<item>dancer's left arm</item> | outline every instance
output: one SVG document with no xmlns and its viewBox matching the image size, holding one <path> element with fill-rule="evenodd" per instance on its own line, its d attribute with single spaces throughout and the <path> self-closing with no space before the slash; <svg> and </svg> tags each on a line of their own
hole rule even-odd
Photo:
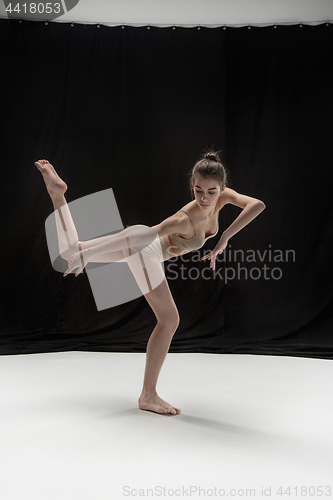
<svg viewBox="0 0 333 500">
<path fill-rule="evenodd" d="M 208 259 L 211 261 L 210 266 L 215 271 L 215 262 L 217 254 L 221 254 L 228 244 L 228 240 L 238 232 L 262 212 L 267 207 L 262 200 L 241 194 L 230 188 L 225 188 L 221 195 L 221 209 L 225 204 L 230 203 L 243 209 L 242 211 L 229 227 L 223 232 L 221 237 L 213 251 L 202 257 L 202 260 Z"/>
</svg>

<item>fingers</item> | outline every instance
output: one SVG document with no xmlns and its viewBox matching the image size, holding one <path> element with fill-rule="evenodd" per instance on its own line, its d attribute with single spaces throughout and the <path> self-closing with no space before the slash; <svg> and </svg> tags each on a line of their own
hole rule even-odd
<svg viewBox="0 0 333 500">
<path fill-rule="evenodd" d="M 67 274 L 68 274 L 72 271 L 70 270 L 72 269 L 68 268 L 63 275 L 63 276 L 67 276 Z"/>
<path fill-rule="evenodd" d="M 216 256 L 212 253 L 214 252 L 210 252 L 210 253 L 200 259 L 204 260 L 208 258 L 211 260 L 210 265 L 209 267 L 213 270 L 215 270 L 215 266 Z"/>
<path fill-rule="evenodd" d="M 79 266 L 72 264 L 71 265 L 68 261 L 68 268 L 65 272 L 63 276 L 65 276 L 73 271 L 73 270 Z"/>
<path fill-rule="evenodd" d="M 67 270 L 63 275 L 64 277 L 68 275 L 68 274 L 72 272 L 72 270 L 77 266 L 72 266 L 74 267 L 69 267 Z M 83 270 L 83 268 L 81 267 L 79 267 L 76 272 L 75 275 L 76 278 Z"/>
<path fill-rule="evenodd" d="M 72 255 L 70 259 L 68 261 L 68 267 L 67 271 L 62 275 L 64 276 L 68 276 L 66 275 L 70 273 L 75 269 L 77 269 L 75 276 L 76 277 L 82 272 L 85 266 L 82 266 L 80 259 L 80 255 L 81 254 L 77 253 L 73 255 Z M 79 261 L 80 263 L 80 264 L 78 263 Z"/>
<path fill-rule="evenodd" d="M 79 268 L 75 274 L 75 278 L 76 277 L 83 271 L 83 268 Z"/>
</svg>

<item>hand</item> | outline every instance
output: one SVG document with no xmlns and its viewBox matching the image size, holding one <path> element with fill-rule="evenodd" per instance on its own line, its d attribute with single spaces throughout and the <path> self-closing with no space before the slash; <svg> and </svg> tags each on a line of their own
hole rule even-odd
<svg viewBox="0 0 333 500">
<path fill-rule="evenodd" d="M 228 239 L 223 233 L 222 236 L 214 250 L 203 257 L 202 256 L 201 260 L 204 260 L 208 258 L 211 262 L 209 267 L 213 269 L 211 270 L 215 270 L 215 267 L 216 255 L 222 253 L 226 247 L 228 243 Z"/>
<path fill-rule="evenodd" d="M 88 263 L 89 261 L 88 254 L 87 250 L 82 250 L 72 255 L 68 261 L 68 268 L 64 274 L 63 276 L 65 276 L 73 270 L 73 269 L 78 268 L 75 274 L 76 278 L 83 270 Z"/>
</svg>

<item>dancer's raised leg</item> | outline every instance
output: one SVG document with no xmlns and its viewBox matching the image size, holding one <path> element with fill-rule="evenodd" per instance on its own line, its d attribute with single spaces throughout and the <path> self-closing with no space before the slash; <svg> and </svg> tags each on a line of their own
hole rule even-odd
<svg viewBox="0 0 333 500">
<path fill-rule="evenodd" d="M 66 199 L 64 195 L 67 190 L 67 185 L 59 176 L 48 160 L 38 160 L 35 164 L 42 174 L 48 192 L 51 198 L 54 207 L 56 224 L 59 246 L 59 253 L 66 261 L 74 254 L 82 250 L 110 241 L 116 235 L 109 235 L 92 239 L 87 241 L 79 241 L 77 231 L 68 206 Z M 90 261 L 95 262 L 115 262 L 124 259 L 124 255 L 122 251 L 111 251 L 100 253 L 95 258 L 91 258 Z"/>
<path fill-rule="evenodd" d="M 43 159 L 44 160 L 38 160 L 35 164 L 42 174 L 48 192 L 51 198 L 54 208 L 59 246 L 59 252 L 62 257 L 66 259 L 75 253 L 79 251 L 78 240 L 78 236 L 75 225 L 73 221 L 64 195 L 67 190 L 67 185 L 58 175 L 54 168 L 47 160 Z"/>
<path fill-rule="evenodd" d="M 69 260 L 75 254 L 85 250 L 89 250 L 89 261 L 94 262 L 113 262 L 122 260 L 124 258 L 123 249 L 127 252 L 129 241 L 132 248 L 133 246 L 149 244 L 157 235 L 156 231 L 148 226 L 140 225 L 136 225 L 112 235 L 100 237 L 85 241 L 79 241 L 77 232 L 66 200 L 64 194 L 67 189 L 67 185 L 58 175 L 54 168 L 46 159 L 35 162 L 35 164 L 42 174 L 54 207 L 59 246 L 59 253 L 64 259 Z"/>
</svg>

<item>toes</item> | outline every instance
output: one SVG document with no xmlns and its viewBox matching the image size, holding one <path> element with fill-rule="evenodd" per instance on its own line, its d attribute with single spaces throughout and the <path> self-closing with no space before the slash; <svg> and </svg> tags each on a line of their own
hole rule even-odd
<svg viewBox="0 0 333 500">
<path fill-rule="evenodd" d="M 156 409 L 153 411 L 157 411 L 155 412 L 162 414 L 167 414 L 171 413 L 171 408 L 164 407 L 159 405 L 154 405 Z"/>
<path fill-rule="evenodd" d="M 173 406 L 168 404 L 166 405 L 165 406 L 169 412 L 170 413 L 175 413 L 176 411 L 177 410 L 173 407 L 171 407 Z"/>
<path fill-rule="evenodd" d="M 171 413 L 176 414 L 182 413 L 181 412 L 181 410 L 175 407 L 171 407 Z"/>
<path fill-rule="evenodd" d="M 168 403 L 160 398 L 160 405 L 165 408 L 168 413 L 172 413 L 174 414 L 180 412 L 180 410 L 179 410 Z"/>
</svg>

